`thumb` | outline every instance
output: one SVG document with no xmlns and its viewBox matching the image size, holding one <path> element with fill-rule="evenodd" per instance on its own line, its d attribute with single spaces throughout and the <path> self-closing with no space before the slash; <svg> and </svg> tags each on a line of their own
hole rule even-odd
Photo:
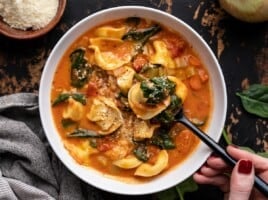
<svg viewBox="0 0 268 200">
<path fill-rule="evenodd" d="M 230 189 L 230 193 L 229 200 L 248 200 L 250 196 L 253 187 L 254 181 L 254 167 L 251 160 L 240 160 L 236 165 L 233 170 L 231 176 Z"/>
</svg>

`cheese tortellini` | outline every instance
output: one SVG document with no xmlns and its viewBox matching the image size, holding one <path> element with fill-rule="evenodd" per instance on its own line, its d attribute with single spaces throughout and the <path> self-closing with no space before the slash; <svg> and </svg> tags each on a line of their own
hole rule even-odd
<svg viewBox="0 0 268 200">
<path fill-rule="evenodd" d="M 125 94 L 127 94 L 129 90 L 132 86 L 133 84 L 133 80 L 135 73 L 135 72 L 132 67 L 125 66 L 123 69 L 123 71 L 117 79 L 117 83 L 121 91 Z"/>
<path fill-rule="evenodd" d="M 152 55 L 150 59 L 151 63 L 157 64 L 161 64 L 163 66 L 167 68 L 175 68 L 175 63 L 171 57 L 169 50 L 168 50 L 166 45 L 163 41 L 159 40 L 157 40 L 153 42 L 153 45 L 155 50 L 155 54 Z"/>
<path fill-rule="evenodd" d="M 146 99 L 144 97 L 140 87 L 140 83 L 135 83 L 137 84 L 133 85 L 129 91 L 128 95 L 128 99 L 130 106 L 133 111 L 137 116 L 137 117 L 142 119 L 147 120 L 152 118 L 160 113 L 168 107 L 170 103 L 170 97 L 168 97 L 162 102 L 154 106 L 149 106 L 145 104 Z"/>
<path fill-rule="evenodd" d="M 87 118 L 91 121 L 97 124 L 100 129 L 97 132 L 102 135 L 105 135 L 110 134 L 116 130 L 122 125 L 123 121 L 123 119 L 120 111 L 112 100 L 104 97 L 99 97 L 94 99 L 90 111 L 87 115 Z"/>
<path fill-rule="evenodd" d="M 68 119 L 70 119 L 74 121 L 78 121 L 81 120 L 84 114 L 84 107 L 80 102 L 76 101 L 72 98 L 70 97 L 68 100 L 68 105 L 63 112 L 63 118 Z"/>
<path fill-rule="evenodd" d="M 133 138 L 136 142 L 137 141 L 143 140 L 147 138 L 151 138 L 153 135 L 155 129 L 159 127 L 159 125 L 153 125 L 148 122 L 143 120 L 138 119 L 134 121 L 133 126 Z"/>
<path fill-rule="evenodd" d="M 187 96 L 188 92 L 187 86 L 179 79 L 173 76 L 168 76 L 168 79 L 174 82 L 175 84 L 176 82 L 176 86 L 175 91 L 176 96 L 180 98 L 182 102 L 184 102 Z"/>
<path fill-rule="evenodd" d="M 162 172 L 168 165 L 168 154 L 166 150 L 161 150 L 158 155 L 157 158 L 156 162 L 152 165 L 153 164 L 144 163 L 139 166 L 136 170 L 134 174 L 135 175 L 137 176 L 148 177 L 154 176 Z"/>
<path fill-rule="evenodd" d="M 138 160 L 135 156 L 131 155 L 125 158 L 114 161 L 113 164 L 121 168 L 126 169 L 130 169 L 135 168 L 142 164 L 142 161 Z"/>
<path fill-rule="evenodd" d="M 98 150 L 94 148 L 92 148 L 89 144 L 88 146 L 88 141 L 83 141 L 79 144 L 81 145 L 77 145 L 69 143 L 66 141 L 64 141 L 64 146 L 80 164 L 89 164 L 90 161 L 89 156 L 93 154 L 97 154 L 98 152 Z"/>
<path fill-rule="evenodd" d="M 94 32 L 97 37 L 101 37 L 116 38 L 121 39 L 124 34 L 125 34 L 126 30 L 126 28 L 125 27 L 121 27 L 117 28 L 110 26 L 100 26 L 102 27 L 98 27 L 95 31 L 96 32 Z"/>
</svg>

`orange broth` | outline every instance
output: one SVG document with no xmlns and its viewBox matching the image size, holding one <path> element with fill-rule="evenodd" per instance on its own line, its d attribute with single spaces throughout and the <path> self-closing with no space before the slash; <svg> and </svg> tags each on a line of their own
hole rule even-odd
<svg viewBox="0 0 268 200">
<path fill-rule="evenodd" d="M 53 81 L 53 86 L 51 92 L 51 103 L 55 100 L 59 94 L 65 91 L 75 91 L 85 95 L 87 100 L 84 106 L 84 115 L 82 119 L 66 127 L 62 125 L 63 114 L 62 114 L 68 103 L 67 101 L 52 107 L 52 111 L 55 125 L 61 137 L 66 148 L 70 154 L 79 164 L 95 168 L 102 173 L 120 178 L 134 179 L 140 181 L 150 180 L 150 178 L 145 178 L 133 175 L 136 169 L 122 169 L 112 164 L 112 162 L 122 155 L 116 155 L 116 151 L 108 155 L 106 153 L 117 145 L 124 148 L 124 144 L 117 143 L 118 138 L 123 138 L 129 142 L 127 145 L 127 155 L 132 154 L 135 144 L 130 144 L 132 140 L 131 132 L 132 128 L 131 126 L 133 119 L 138 117 L 130 110 L 121 110 L 124 121 L 124 129 L 130 132 L 128 136 L 124 136 L 125 132 L 121 131 L 117 136 L 117 131 L 102 138 L 71 138 L 67 135 L 74 130 L 78 126 L 90 130 L 98 131 L 98 126 L 93 122 L 88 120 L 86 115 L 90 110 L 92 103 L 92 99 L 97 95 L 101 94 L 112 98 L 116 105 L 121 105 L 122 103 L 118 97 L 120 90 L 116 83 L 116 79 L 111 71 L 106 74 L 108 82 L 103 82 L 99 85 L 91 86 L 89 82 L 97 83 L 96 79 L 91 77 L 83 87 L 74 89 L 70 82 L 70 71 L 71 67 L 70 54 L 76 49 L 82 47 L 85 51 L 85 56 L 88 62 L 95 64 L 94 55 L 94 50 L 87 48 L 90 44 L 89 39 L 96 37 L 95 32 L 96 29 L 103 26 L 120 27 L 126 27 L 128 31 L 130 26 L 126 23 L 126 19 L 122 19 L 107 23 L 92 29 L 83 34 L 75 41 L 71 45 L 64 54 L 57 68 Z M 205 131 L 208 125 L 213 105 L 212 96 L 210 86 L 209 74 L 190 44 L 178 33 L 174 32 L 161 24 L 161 31 L 152 36 L 147 42 L 153 54 L 152 41 L 157 40 L 163 41 L 166 45 L 171 57 L 178 66 L 174 69 L 163 70 L 165 74 L 175 76 L 184 82 L 188 90 L 188 94 L 183 104 L 183 109 L 188 118 L 199 123 L 201 120 L 200 128 Z M 182 163 L 195 150 L 200 140 L 195 136 L 181 124 L 175 124 L 170 128 L 169 133 L 175 144 L 175 148 L 171 149 L 167 149 L 168 155 L 168 165 L 164 171 L 168 171 Z M 105 51 L 115 52 L 119 57 L 126 54 L 133 43 L 126 40 L 120 48 L 107 44 Z M 139 54 L 141 57 L 137 60 L 137 55 L 128 64 L 139 73 L 139 63 L 148 62 L 148 57 L 144 52 Z M 147 150 L 150 157 L 147 162 L 153 164 L 158 153 L 162 149 L 150 144 Z M 142 19 L 136 28 L 141 29 L 149 27 L 156 22 Z M 88 149 L 92 140 L 97 146 L 90 148 L 97 151 L 91 154 Z M 187 58 L 187 63 L 180 66 L 180 58 Z M 135 66 L 132 62 L 136 61 Z M 100 87 L 103 91 L 99 92 Z"/>
</svg>

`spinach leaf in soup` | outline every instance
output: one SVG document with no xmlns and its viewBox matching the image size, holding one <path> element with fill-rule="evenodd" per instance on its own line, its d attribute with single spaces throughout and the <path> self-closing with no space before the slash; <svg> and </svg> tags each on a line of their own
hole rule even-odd
<svg viewBox="0 0 268 200">
<path fill-rule="evenodd" d="M 174 149 L 176 146 L 174 141 L 172 137 L 170 136 L 168 131 L 166 130 L 168 129 L 159 129 L 153 136 L 150 140 L 150 143 L 154 145 L 159 147 L 161 149 Z"/>
<path fill-rule="evenodd" d="M 171 123 L 174 121 L 176 115 L 182 108 L 182 102 L 180 98 L 175 95 L 171 95 L 171 101 L 169 106 L 163 111 L 152 119 L 153 121 L 162 123 L 166 124 Z"/>
<path fill-rule="evenodd" d="M 127 22 L 125 23 L 134 28 L 135 28 L 140 24 L 141 20 L 141 18 L 137 17 L 128 17 L 125 22 Z"/>
<path fill-rule="evenodd" d="M 133 152 L 137 159 L 141 160 L 143 162 L 147 162 L 149 160 L 149 156 L 147 152 L 147 148 L 145 144 L 141 143 L 142 144 L 138 144 L 134 150 Z"/>
<path fill-rule="evenodd" d="M 237 92 L 236 95 L 240 97 L 243 106 L 246 111 L 252 114 L 254 114 L 260 117 L 267 118 L 268 118 L 268 85 L 254 84 L 250 86 L 249 87 L 249 88 L 241 92 Z"/>
<path fill-rule="evenodd" d="M 85 57 L 85 50 L 81 48 L 79 48 L 75 50 L 70 54 L 71 68 L 71 85 L 77 88 L 80 88 L 84 86 L 88 81 L 89 73 L 90 75 L 91 71 L 90 65 Z"/>
<path fill-rule="evenodd" d="M 145 98 L 147 98 L 146 103 L 146 104 L 151 105 L 155 105 L 161 102 L 167 98 L 169 96 L 174 93 L 176 85 L 175 83 L 169 80 L 166 76 L 161 76 L 163 77 L 155 77 L 141 82 L 141 89 Z"/>
<path fill-rule="evenodd" d="M 79 102 L 84 105 L 86 104 L 86 98 L 84 94 L 76 93 L 62 93 L 60 94 L 59 94 L 57 98 L 52 102 L 52 106 L 55 106 L 61 103 L 66 102 L 69 98 L 73 98 L 74 100 Z"/>
<path fill-rule="evenodd" d="M 98 137 L 96 138 L 101 137 L 103 136 L 99 134 L 94 131 L 81 128 L 78 128 L 68 135 L 68 137 L 79 138 L 86 138 L 90 137 L 88 138 L 94 137 L 92 138 Z"/>
<path fill-rule="evenodd" d="M 139 30 L 132 29 L 122 36 L 122 40 L 130 40 L 136 42 L 136 52 L 142 52 L 143 50 L 144 45 L 146 44 L 149 39 L 160 31 L 161 31 L 161 27 L 160 26 L 156 24 L 151 27 L 145 29 Z"/>
</svg>

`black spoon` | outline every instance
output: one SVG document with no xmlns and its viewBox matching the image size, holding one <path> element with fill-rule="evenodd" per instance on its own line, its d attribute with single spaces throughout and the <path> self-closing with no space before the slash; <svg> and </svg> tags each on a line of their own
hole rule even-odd
<svg viewBox="0 0 268 200">
<path fill-rule="evenodd" d="M 238 162 L 232 158 L 226 151 L 223 147 L 222 147 L 209 136 L 202 131 L 198 128 L 184 116 L 182 108 L 177 114 L 175 117 L 174 121 L 177 122 L 179 122 L 183 124 L 191 130 L 208 146 L 216 153 L 224 159 L 225 161 L 233 166 Z M 266 182 L 265 182 L 259 177 L 255 175 L 254 181 L 255 187 L 267 197 L 268 197 L 268 186 Z"/>
</svg>

